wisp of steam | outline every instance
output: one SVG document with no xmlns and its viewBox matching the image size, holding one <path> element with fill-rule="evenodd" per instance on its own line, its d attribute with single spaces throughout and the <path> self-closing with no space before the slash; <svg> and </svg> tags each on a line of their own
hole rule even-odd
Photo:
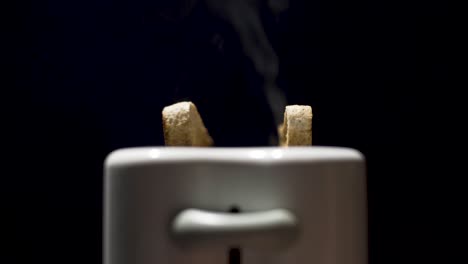
<svg viewBox="0 0 468 264">
<path fill-rule="evenodd" d="M 261 4 L 264 4 L 265 0 L 205 0 L 208 7 L 217 15 L 224 19 L 231 24 L 239 36 L 244 52 L 252 62 L 258 74 L 263 77 L 263 85 L 264 93 L 274 116 L 275 123 L 278 125 L 282 122 L 284 110 L 286 105 L 286 99 L 281 89 L 277 86 L 276 81 L 278 75 L 279 61 L 277 56 L 266 34 L 260 18 L 260 10 Z M 273 13 L 277 14 L 285 10 L 288 6 L 288 0 L 270 0 L 266 2 Z"/>
<path fill-rule="evenodd" d="M 266 34 L 260 18 L 260 8 L 266 4 L 272 13 L 277 15 L 287 9 L 289 5 L 289 0 L 184 0 L 180 6 L 179 12 L 183 16 L 188 14 L 198 1 L 203 1 L 211 12 L 224 20 L 231 25 L 238 35 L 245 55 L 250 59 L 253 64 L 258 75 L 263 78 L 263 93 L 264 93 L 274 117 L 275 124 L 278 125 L 282 123 L 286 100 L 284 93 L 277 85 L 276 80 L 278 75 L 279 61 L 277 56 Z M 273 141 L 277 140 L 276 132 L 274 138 Z"/>
</svg>

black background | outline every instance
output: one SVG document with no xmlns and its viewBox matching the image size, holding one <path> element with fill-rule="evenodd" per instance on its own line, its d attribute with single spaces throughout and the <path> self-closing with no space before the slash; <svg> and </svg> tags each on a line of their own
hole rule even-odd
<svg viewBox="0 0 468 264">
<path fill-rule="evenodd" d="M 163 145 L 160 111 L 163 107 L 181 100 L 193 100 L 218 146 L 266 146 L 272 120 L 260 89 L 259 78 L 252 70 L 251 62 L 243 55 L 238 39 L 230 27 L 211 14 L 200 3 L 185 19 L 161 19 L 160 10 L 174 10 L 174 6 L 160 1 L 96 0 L 46 1 L 17 1 L 8 36 L 14 45 L 8 53 L 13 56 L 10 94 L 5 96 L 3 126 L 5 146 L 10 146 L 5 172 L 2 176 L 2 208 L 6 221 L 2 228 L 6 233 L 8 263 L 101 263 L 102 165 L 106 154 L 117 148 L 133 146 Z M 315 1 L 291 0 L 290 9 L 277 22 L 265 13 L 262 20 L 280 60 L 279 86 L 286 92 L 289 104 L 310 104 L 314 110 L 314 145 L 355 147 L 366 155 L 368 167 L 370 263 L 419 263 L 424 258 L 437 260 L 434 221 L 427 220 L 445 209 L 437 202 L 431 187 L 439 184 L 421 169 L 432 162 L 426 157 L 435 135 L 431 122 L 440 118 L 438 112 L 443 98 L 432 96 L 443 90 L 447 83 L 445 22 L 447 17 L 445 5 L 437 2 L 319 0 Z"/>
</svg>

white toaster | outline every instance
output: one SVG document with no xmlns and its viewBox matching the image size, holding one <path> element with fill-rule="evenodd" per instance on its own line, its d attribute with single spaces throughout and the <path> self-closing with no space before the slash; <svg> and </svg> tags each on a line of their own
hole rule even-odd
<svg viewBox="0 0 468 264">
<path fill-rule="evenodd" d="M 112 152 L 105 161 L 104 264 L 257 264 L 261 263 L 276 264 L 367 264 L 367 207 L 365 162 L 362 154 L 352 148 L 314 147 L 215 148 L 151 147 L 122 149 Z"/>
</svg>

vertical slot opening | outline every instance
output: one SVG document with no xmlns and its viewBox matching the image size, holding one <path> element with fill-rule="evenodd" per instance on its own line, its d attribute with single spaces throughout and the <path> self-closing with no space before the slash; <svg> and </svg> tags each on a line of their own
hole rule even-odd
<svg viewBox="0 0 468 264">
<path fill-rule="evenodd" d="M 238 213 L 240 212 L 240 208 L 238 206 L 234 205 L 233 206 L 232 205 L 228 211 L 231 213 Z"/>
<path fill-rule="evenodd" d="M 228 249 L 228 264 L 241 264 L 242 254 L 242 252 L 240 248 L 238 247 L 232 247 Z M 228 211 L 231 213 L 238 213 L 241 211 L 239 207 L 235 205 L 234 205 L 230 207 Z"/>
<path fill-rule="evenodd" d="M 228 252 L 228 264 L 241 264 L 241 249 L 239 248 L 230 248 Z"/>
</svg>

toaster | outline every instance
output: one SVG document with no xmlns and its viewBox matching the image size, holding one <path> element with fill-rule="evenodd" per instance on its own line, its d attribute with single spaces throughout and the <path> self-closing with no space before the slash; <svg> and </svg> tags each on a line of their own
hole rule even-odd
<svg viewBox="0 0 468 264">
<path fill-rule="evenodd" d="M 110 153 L 105 162 L 104 189 L 104 218 L 103 222 L 104 264 L 255 264 L 263 263 L 284 264 L 366 264 L 368 259 L 367 248 L 367 207 L 365 158 L 359 151 L 347 148 L 307 146 L 283 148 L 277 147 L 213 148 L 181 147 L 145 147 L 121 149 Z"/>
</svg>

